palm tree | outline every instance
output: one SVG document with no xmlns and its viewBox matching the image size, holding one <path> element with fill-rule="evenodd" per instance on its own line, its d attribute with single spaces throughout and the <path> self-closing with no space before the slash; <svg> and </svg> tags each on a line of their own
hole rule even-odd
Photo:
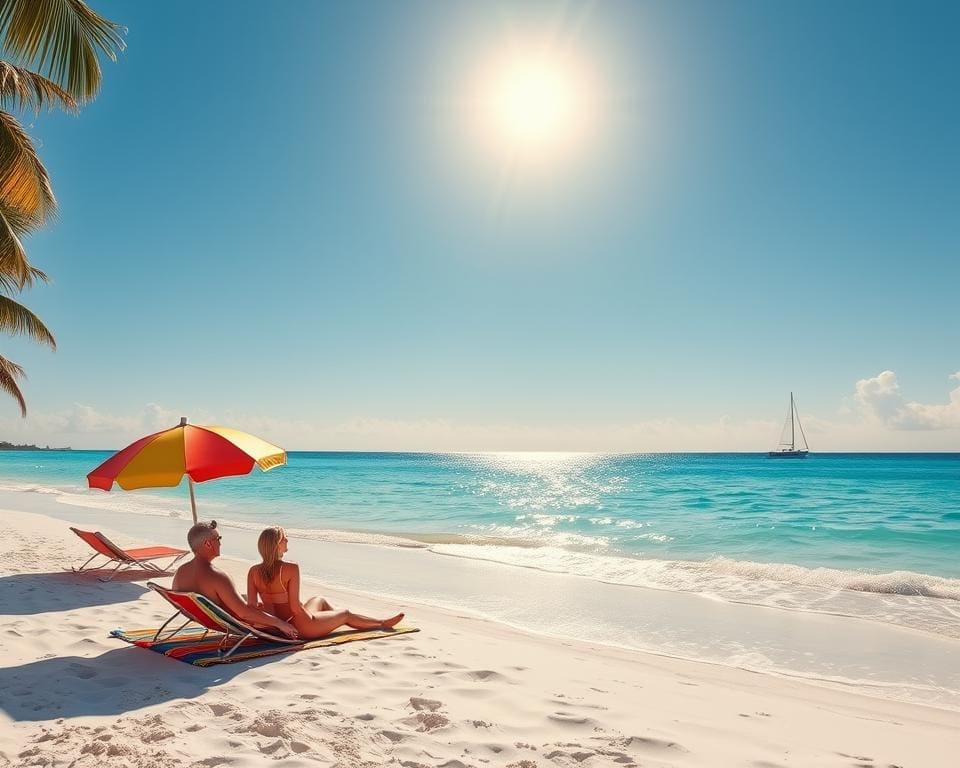
<svg viewBox="0 0 960 768">
<path fill-rule="evenodd" d="M 92 11 L 80 0 L 0 0 L 0 47 L 10 60 L 0 59 L 0 331 L 29 337 L 55 350 L 56 340 L 40 319 L 12 297 L 38 281 L 47 282 L 47 275 L 29 262 L 20 238 L 42 227 L 55 214 L 56 202 L 46 170 L 41 162 L 33 144 L 13 113 L 57 107 L 72 113 L 98 93 L 101 80 L 98 52 L 114 60 L 123 47 L 122 28 Z M 23 417 L 27 406 L 19 386 L 25 372 L 19 365 L 0 355 L 0 388 L 18 401 Z"/>
</svg>

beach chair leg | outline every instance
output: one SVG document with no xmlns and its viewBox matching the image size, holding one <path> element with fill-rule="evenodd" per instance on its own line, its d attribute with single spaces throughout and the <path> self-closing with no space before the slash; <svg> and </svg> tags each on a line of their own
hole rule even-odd
<svg viewBox="0 0 960 768">
<path fill-rule="evenodd" d="M 225 654 L 221 646 L 220 653 L 223 658 L 227 658 L 232 655 L 237 648 L 247 639 L 253 635 L 249 632 L 243 635 Z M 226 635 L 220 645 L 224 645 L 230 635 Z"/>
<path fill-rule="evenodd" d="M 179 611 L 172 615 L 157 631 L 152 641 L 153 642 L 157 642 L 161 634 L 168 624 L 181 615 Z M 188 618 L 185 622 L 165 638 L 165 642 L 171 640 L 172 638 L 189 624 L 192 623 L 192 619 Z M 207 636 L 205 631 L 203 637 Z"/>
<path fill-rule="evenodd" d="M 119 562 L 106 578 L 98 577 L 101 582 L 109 582 L 124 565 L 124 562 Z"/>
<path fill-rule="evenodd" d="M 113 561 L 108 559 L 102 564 L 87 567 L 93 560 L 101 556 L 100 553 L 94 553 L 85 563 L 78 567 L 71 567 L 71 570 L 78 573 L 93 570 L 99 569 Z"/>
<path fill-rule="evenodd" d="M 140 567 L 158 574 L 165 574 L 169 572 L 179 560 L 181 560 L 187 553 L 179 554 L 170 562 L 164 566 L 159 566 L 152 562 L 135 560 L 134 562 Z"/>
</svg>

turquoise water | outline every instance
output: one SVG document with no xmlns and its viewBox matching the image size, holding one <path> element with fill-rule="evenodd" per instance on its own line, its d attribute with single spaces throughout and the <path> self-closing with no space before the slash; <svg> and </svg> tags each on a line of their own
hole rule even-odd
<svg viewBox="0 0 960 768">
<path fill-rule="evenodd" d="M 304 574 L 323 585 L 381 596 L 396 605 L 433 605 L 543 633 L 793 676 L 874 694 L 960 709 L 960 454 L 818 454 L 803 460 L 768 459 L 765 455 L 430 454 L 292 453 L 287 467 L 197 485 L 196 494 L 201 517 L 217 519 L 224 530 L 227 557 L 253 559 L 257 532 L 267 524 L 284 524 Z M 131 492 L 90 490 L 84 475 L 109 456 L 108 452 L 0 452 L 0 509 L 31 511 L 157 543 L 181 542 L 190 516 L 187 487 Z"/>
<path fill-rule="evenodd" d="M 288 465 L 265 473 L 213 481 L 197 486 L 199 514 L 244 526 L 278 523 L 307 538 L 331 529 L 365 534 L 388 533 L 441 548 L 446 552 L 560 570 L 583 568 L 585 556 L 604 556 L 588 573 L 606 580 L 637 580 L 638 563 L 709 563 L 712 574 L 811 580 L 833 586 L 951 597 L 960 573 L 960 454 L 817 454 L 802 460 L 771 459 L 759 454 L 675 454 L 635 455 L 501 453 L 491 454 L 407 454 L 291 452 Z M 85 488 L 85 474 L 110 455 L 106 452 L 0 452 L 0 480 L 7 486 L 57 494 L 60 501 L 88 506 L 102 505 L 147 514 L 189 515 L 186 487 L 126 493 L 116 488 L 109 494 Z M 904 573 L 900 579 L 869 581 L 870 574 Z M 659 578 L 647 567 L 640 579 Z M 656 586 L 691 588 L 664 582 Z"/>
</svg>

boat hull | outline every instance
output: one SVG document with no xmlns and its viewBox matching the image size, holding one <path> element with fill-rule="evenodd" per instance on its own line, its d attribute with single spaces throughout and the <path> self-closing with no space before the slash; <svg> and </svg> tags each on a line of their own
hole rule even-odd
<svg viewBox="0 0 960 768">
<path fill-rule="evenodd" d="M 806 450 L 785 450 L 783 451 L 770 451 L 767 455 L 771 458 L 806 458 L 809 452 Z"/>
</svg>

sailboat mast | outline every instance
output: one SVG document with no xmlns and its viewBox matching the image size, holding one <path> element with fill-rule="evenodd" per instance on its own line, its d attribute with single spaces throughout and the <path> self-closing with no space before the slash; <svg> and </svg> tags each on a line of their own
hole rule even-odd
<svg viewBox="0 0 960 768">
<path fill-rule="evenodd" d="M 790 408 L 791 430 L 791 440 L 790 451 L 795 450 L 795 441 L 794 418 L 794 401 L 793 394 L 791 391 L 790 396 Z"/>
</svg>

